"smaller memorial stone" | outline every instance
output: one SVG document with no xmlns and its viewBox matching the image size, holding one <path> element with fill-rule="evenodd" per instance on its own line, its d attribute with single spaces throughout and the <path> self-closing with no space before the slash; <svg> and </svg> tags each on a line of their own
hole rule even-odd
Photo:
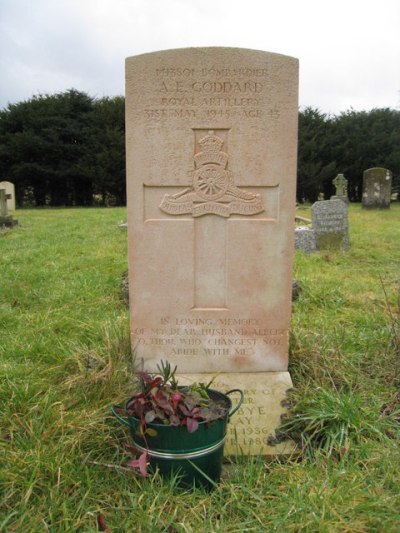
<svg viewBox="0 0 400 533">
<path fill-rule="evenodd" d="M 334 199 L 339 199 L 346 202 L 347 203 L 349 203 L 347 185 L 348 187 L 348 181 L 344 176 L 343 174 L 338 174 L 334 180 L 332 182 L 336 190 L 336 191 L 335 195 L 331 197 L 332 201 Z"/>
<path fill-rule="evenodd" d="M 15 187 L 13 183 L 8 181 L 4 181 L 0 182 L 0 189 L 4 189 L 6 192 L 7 198 L 6 203 L 7 201 L 7 206 L 8 212 L 12 212 L 16 210 L 15 191 Z"/>
<path fill-rule="evenodd" d="M 0 189 L 0 227 L 11 227 L 19 223 L 11 217 L 8 213 L 8 210 L 7 201 L 11 195 L 7 194 L 5 189 Z"/>
<path fill-rule="evenodd" d="M 365 208 L 371 208 L 386 209 L 390 208 L 392 181 L 392 173 L 387 169 L 380 167 L 375 167 L 364 171 L 363 178 L 363 183 L 362 206 Z"/>
<path fill-rule="evenodd" d="M 316 247 L 317 250 L 339 250 L 346 251 L 349 247 L 348 222 L 348 207 L 346 203 L 341 200 L 335 199 L 314 203 L 311 209 L 312 217 L 312 225 L 315 233 Z"/>
<path fill-rule="evenodd" d="M 307 226 L 300 226 L 295 228 L 295 249 L 301 250 L 307 253 L 313 253 L 316 249 L 316 244 L 315 233 L 313 229 Z"/>
</svg>

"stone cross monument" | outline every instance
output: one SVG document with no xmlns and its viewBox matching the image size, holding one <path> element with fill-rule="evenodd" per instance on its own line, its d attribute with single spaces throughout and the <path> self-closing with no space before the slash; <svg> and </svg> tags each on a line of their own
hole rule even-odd
<svg viewBox="0 0 400 533">
<path fill-rule="evenodd" d="M 11 195 L 7 193 L 5 189 L 0 189 L 0 227 L 2 226 L 11 227 L 18 224 L 18 221 L 13 219 L 8 213 L 8 209 L 7 202 L 11 197 Z"/>
<path fill-rule="evenodd" d="M 331 197 L 332 201 L 334 199 L 339 199 L 344 201 L 349 204 L 347 185 L 348 187 L 348 181 L 344 176 L 343 174 L 338 174 L 334 180 L 333 179 L 332 183 L 335 187 L 336 191 L 335 195 Z"/>
</svg>

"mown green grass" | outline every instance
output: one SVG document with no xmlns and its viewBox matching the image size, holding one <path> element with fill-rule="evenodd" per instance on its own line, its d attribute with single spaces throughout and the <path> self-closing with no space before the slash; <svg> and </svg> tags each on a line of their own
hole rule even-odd
<svg viewBox="0 0 400 533">
<path fill-rule="evenodd" d="M 243 459 L 230 465 L 217 489 L 212 492 L 179 490 L 173 482 L 154 477 L 144 481 L 123 468 L 130 456 L 128 434 L 109 414 L 109 404 L 126 397 L 131 382 L 128 311 L 121 297 L 120 281 L 127 269 L 126 234 L 116 227 L 126 216 L 125 209 L 23 210 L 17 213 L 21 226 L 0 233 L 0 255 L 2 262 L 0 293 L 0 454 L 0 532 L 93 532 L 98 530 L 97 516 L 102 515 L 110 531 L 167 532 L 236 532 L 240 531 L 335 532 L 399 531 L 399 415 L 399 337 L 400 205 L 393 205 L 390 211 L 365 211 L 357 204 L 350 206 L 350 252 L 296 253 L 295 276 L 303 289 L 293 308 L 290 369 L 295 385 L 290 416 L 283 430 L 300 443 L 301 455 L 284 460 Z"/>
</svg>

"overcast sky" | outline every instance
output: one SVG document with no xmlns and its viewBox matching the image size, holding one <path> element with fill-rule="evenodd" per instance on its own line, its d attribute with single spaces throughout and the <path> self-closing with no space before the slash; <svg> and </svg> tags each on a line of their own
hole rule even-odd
<svg viewBox="0 0 400 533">
<path fill-rule="evenodd" d="M 0 0 L 0 108 L 31 97 L 35 94 L 50 94 L 74 88 L 96 97 L 124 94 L 124 57 L 165 49 L 198 46 L 228 46 L 258 49 L 297 57 L 300 61 L 300 107 L 311 106 L 333 115 L 349 109 L 368 110 L 378 107 L 400 108 L 400 0 L 118 0 Z"/>
</svg>

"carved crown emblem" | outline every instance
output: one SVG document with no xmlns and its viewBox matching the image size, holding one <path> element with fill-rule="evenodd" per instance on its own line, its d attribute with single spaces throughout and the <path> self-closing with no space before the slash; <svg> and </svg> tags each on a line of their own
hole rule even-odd
<svg viewBox="0 0 400 533">
<path fill-rule="evenodd" d="M 203 151 L 196 153 L 194 157 L 195 167 L 198 168 L 203 165 L 208 164 L 216 164 L 220 165 L 224 168 L 226 167 L 228 160 L 228 155 L 224 152 L 220 151 L 224 142 L 221 138 L 214 134 L 214 130 L 210 130 L 206 136 L 199 140 L 199 144 Z"/>
<path fill-rule="evenodd" d="M 197 142 L 202 150 L 194 155 L 194 166 L 192 186 L 184 189 L 173 195 L 166 194 L 159 207 L 163 211 L 172 215 L 190 214 L 195 217 L 212 214 L 224 217 L 228 217 L 233 214 L 246 215 L 252 215 L 262 213 L 265 209 L 262 197 L 258 194 L 243 190 L 235 186 L 231 172 L 226 169 L 228 161 L 228 154 L 221 151 L 224 140 L 215 134 L 213 130 L 209 130 L 207 134 Z"/>
</svg>

